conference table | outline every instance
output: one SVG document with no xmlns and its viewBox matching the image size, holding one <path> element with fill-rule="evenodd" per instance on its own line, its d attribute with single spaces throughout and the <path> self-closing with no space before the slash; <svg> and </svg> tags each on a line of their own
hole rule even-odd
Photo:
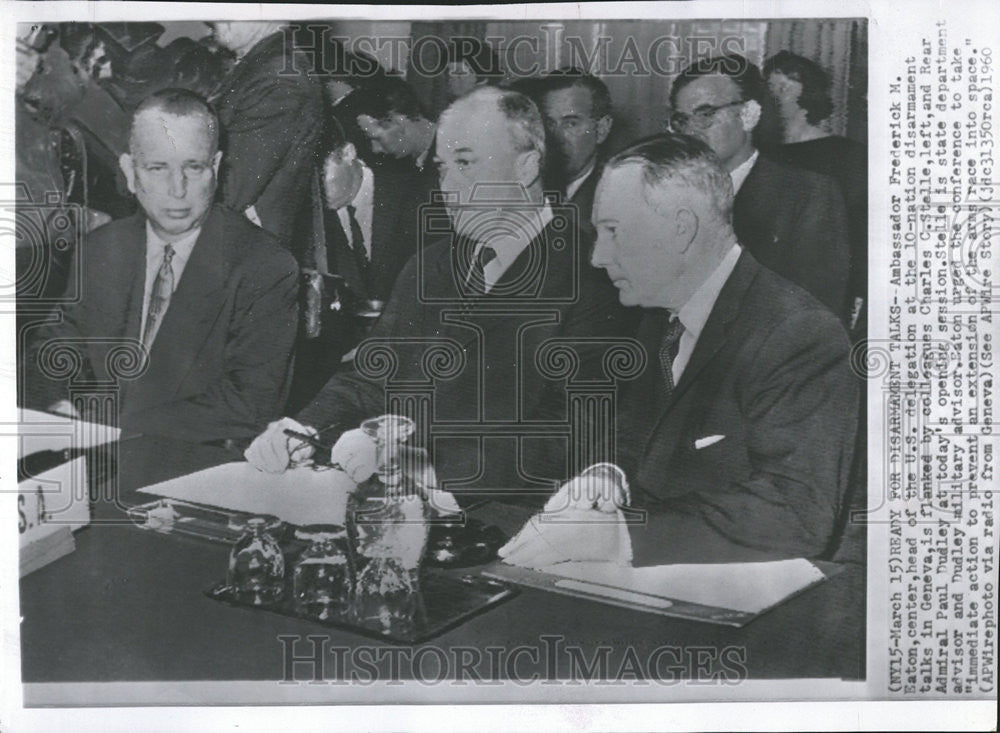
<svg viewBox="0 0 1000 733">
<path fill-rule="evenodd" d="M 331 650 L 322 669 L 311 663 L 292 663 L 293 679 L 318 681 L 349 673 L 335 659 L 352 659 L 346 650 L 366 648 L 364 675 L 382 680 L 435 673 L 440 664 L 447 674 L 482 674 L 499 679 L 579 679 L 582 664 L 605 656 L 607 674 L 631 679 L 668 670 L 678 679 L 733 679 L 733 675 L 756 680 L 815 678 L 862 680 L 865 674 L 865 567 L 847 564 L 827 579 L 739 628 L 661 616 L 530 588 L 409 651 L 431 646 L 418 671 L 402 670 L 390 645 L 356 633 L 262 611 L 231 606 L 207 598 L 204 591 L 225 577 L 229 546 L 201 539 L 141 530 L 126 519 L 119 506 L 149 502 L 149 494 L 135 494 L 137 488 L 240 458 L 237 452 L 220 447 L 141 437 L 116 445 L 119 502 L 94 501 L 92 525 L 76 533 L 76 550 L 20 580 L 22 677 L 29 690 L 34 683 L 171 682 L 198 681 L 289 681 L 289 655 L 308 659 L 317 642 Z M 450 665 L 454 659 L 474 659 L 478 649 L 481 661 L 472 673 Z M 654 657 L 657 671 L 649 672 Z"/>
</svg>

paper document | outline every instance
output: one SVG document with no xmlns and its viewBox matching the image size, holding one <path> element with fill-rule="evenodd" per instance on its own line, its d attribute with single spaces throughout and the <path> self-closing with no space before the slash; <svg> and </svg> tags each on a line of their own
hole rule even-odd
<svg viewBox="0 0 1000 733">
<path fill-rule="evenodd" d="M 46 450 L 85 449 L 116 441 L 120 438 L 120 428 L 82 421 L 43 412 L 20 408 L 18 412 L 18 423 L 16 433 L 19 437 L 19 457 Z M 9 434 L 13 435 L 16 431 L 12 430 Z"/>
<path fill-rule="evenodd" d="M 330 469 L 317 470 L 307 467 L 294 468 L 281 474 L 264 473 L 245 462 L 232 462 L 142 488 L 140 492 L 247 513 L 273 515 L 286 522 L 296 525 L 325 524 L 344 524 L 347 495 L 354 484 L 342 471 Z"/>
<path fill-rule="evenodd" d="M 772 562 L 717 564 L 682 564 L 634 568 L 608 563 L 560 563 L 540 570 L 545 573 L 598 586 L 602 586 L 655 597 L 756 614 L 770 608 L 796 592 L 824 579 L 824 574 L 807 560 L 799 558 Z M 555 581 L 556 588 L 565 581 Z M 654 598 L 648 605 L 658 605 Z"/>
</svg>

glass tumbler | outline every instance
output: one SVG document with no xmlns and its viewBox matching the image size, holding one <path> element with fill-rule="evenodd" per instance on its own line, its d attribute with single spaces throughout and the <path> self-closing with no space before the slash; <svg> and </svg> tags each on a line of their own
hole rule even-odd
<svg viewBox="0 0 1000 733">
<path fill-rule="evenodd" d="M 353 569 L 346 529 L 338 525 L 312 525 L 297 529 L 295 536 L 310 543 L 296 563 L 293 573 L 293 601 L 296 612 L 323 620 L 333 617 L 346 617 L 350 612 L 354 584 Z"/>
<path fill-rule="evenodd" d="M 230 555 L 227 576 L 227 585 L 236 600 L 254 605 L 267 605 L 278 601 L 283 594 L 284 574 L 284 558 L 278 543 L 267 531 L 269 520 L 264 517 L 255 517 L 247 520 L 245 532 L 233 547 Z"/>
</svg>

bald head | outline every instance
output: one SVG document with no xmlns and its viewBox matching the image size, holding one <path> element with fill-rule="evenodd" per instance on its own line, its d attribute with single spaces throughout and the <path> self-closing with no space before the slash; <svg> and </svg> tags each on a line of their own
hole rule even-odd
<svg viewBox="0 0 1000 733">
<path fill-rule="evenodd" d="M 135 154 L 134 144 L 138 119 L 142 117 L 151 119 L 163 115 L 174 117 L 192 118 L 191 131 L 200 130 L 207 138 L 212 155 L 219 150 L 219 121 L 217 115 L 207 101 L 197 93 L 184 89 L 171 89 L 159 91 L 144 98 L 133 113 L 129 137 L 130 153 Z"/>
<path fill-rule="evenodd" d="M 216 188 L 216 180 L 222 154 L 218 149 L 218 122 L 210 107 L 196 93 L 167 90 L 144 100 L 133 115 L 130 137 L 130 151 L 120 156 L 119 163 L 128 183 L 154 231 L 163 241 L 176 242 L 201 226 L 210 211 Z"/>
<path fill-rule="evenodd" d="M 514 149 L 518 152 L 536 151 L 541 162 L 545 158 L 545 132 L 541 114 L 534 102 L 527 96 L 515 91 L 489 86 L 476 89 L 451 104 L 442 115 L 442 124 L 446 115 L 467 115 L 471 112 L 484 109 L 498 113 L 505 123 Z"/>
</svg>

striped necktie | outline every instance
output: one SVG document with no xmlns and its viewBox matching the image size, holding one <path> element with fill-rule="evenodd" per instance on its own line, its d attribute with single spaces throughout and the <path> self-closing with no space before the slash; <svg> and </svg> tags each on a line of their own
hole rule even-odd
<svg viewBox="0 0 1000 733">
<path fill-rule="evenodd" d="M 348 216 L 352 254 L 369 297 L 376 297 L 371 291 L 371 286 L 369 270 L 370 266 L 370 260 L 367 253 L 363 232 L 356 216 L 356 208 L 352 205 L 346 205 Z"/>
<path fill-rule="evenodd" d="M 475 294 L 480 295 L 486 295 L 486 290 L 485 267 L 497 256 L 494 248 L 484 244 L 480 249 L 471 267 L 467 282 L 470 291 Z"/>
<path fill-rule="evenodd" d="M 151 290 L 145 328 L 142 341 L 147 350 L 151 349 L 160 325 L 168 307 L 174 288 L 174 274 L 172 266 L 172 259 L 175 253 L 172 245 L 168 243 L 164 248 L 163 260 L 158 271 Z"/>
<path fill-rule="evenodd" d="M 665 393 L 668 399 L 675 386 L 672 371 L 673 363 L 677 356 L 679 349 L 679 342 L 685 329 L 679 318 L 671 317 L 667 324 L 660 344 L 659 357 L 665 384 Z"/>
</svg>

